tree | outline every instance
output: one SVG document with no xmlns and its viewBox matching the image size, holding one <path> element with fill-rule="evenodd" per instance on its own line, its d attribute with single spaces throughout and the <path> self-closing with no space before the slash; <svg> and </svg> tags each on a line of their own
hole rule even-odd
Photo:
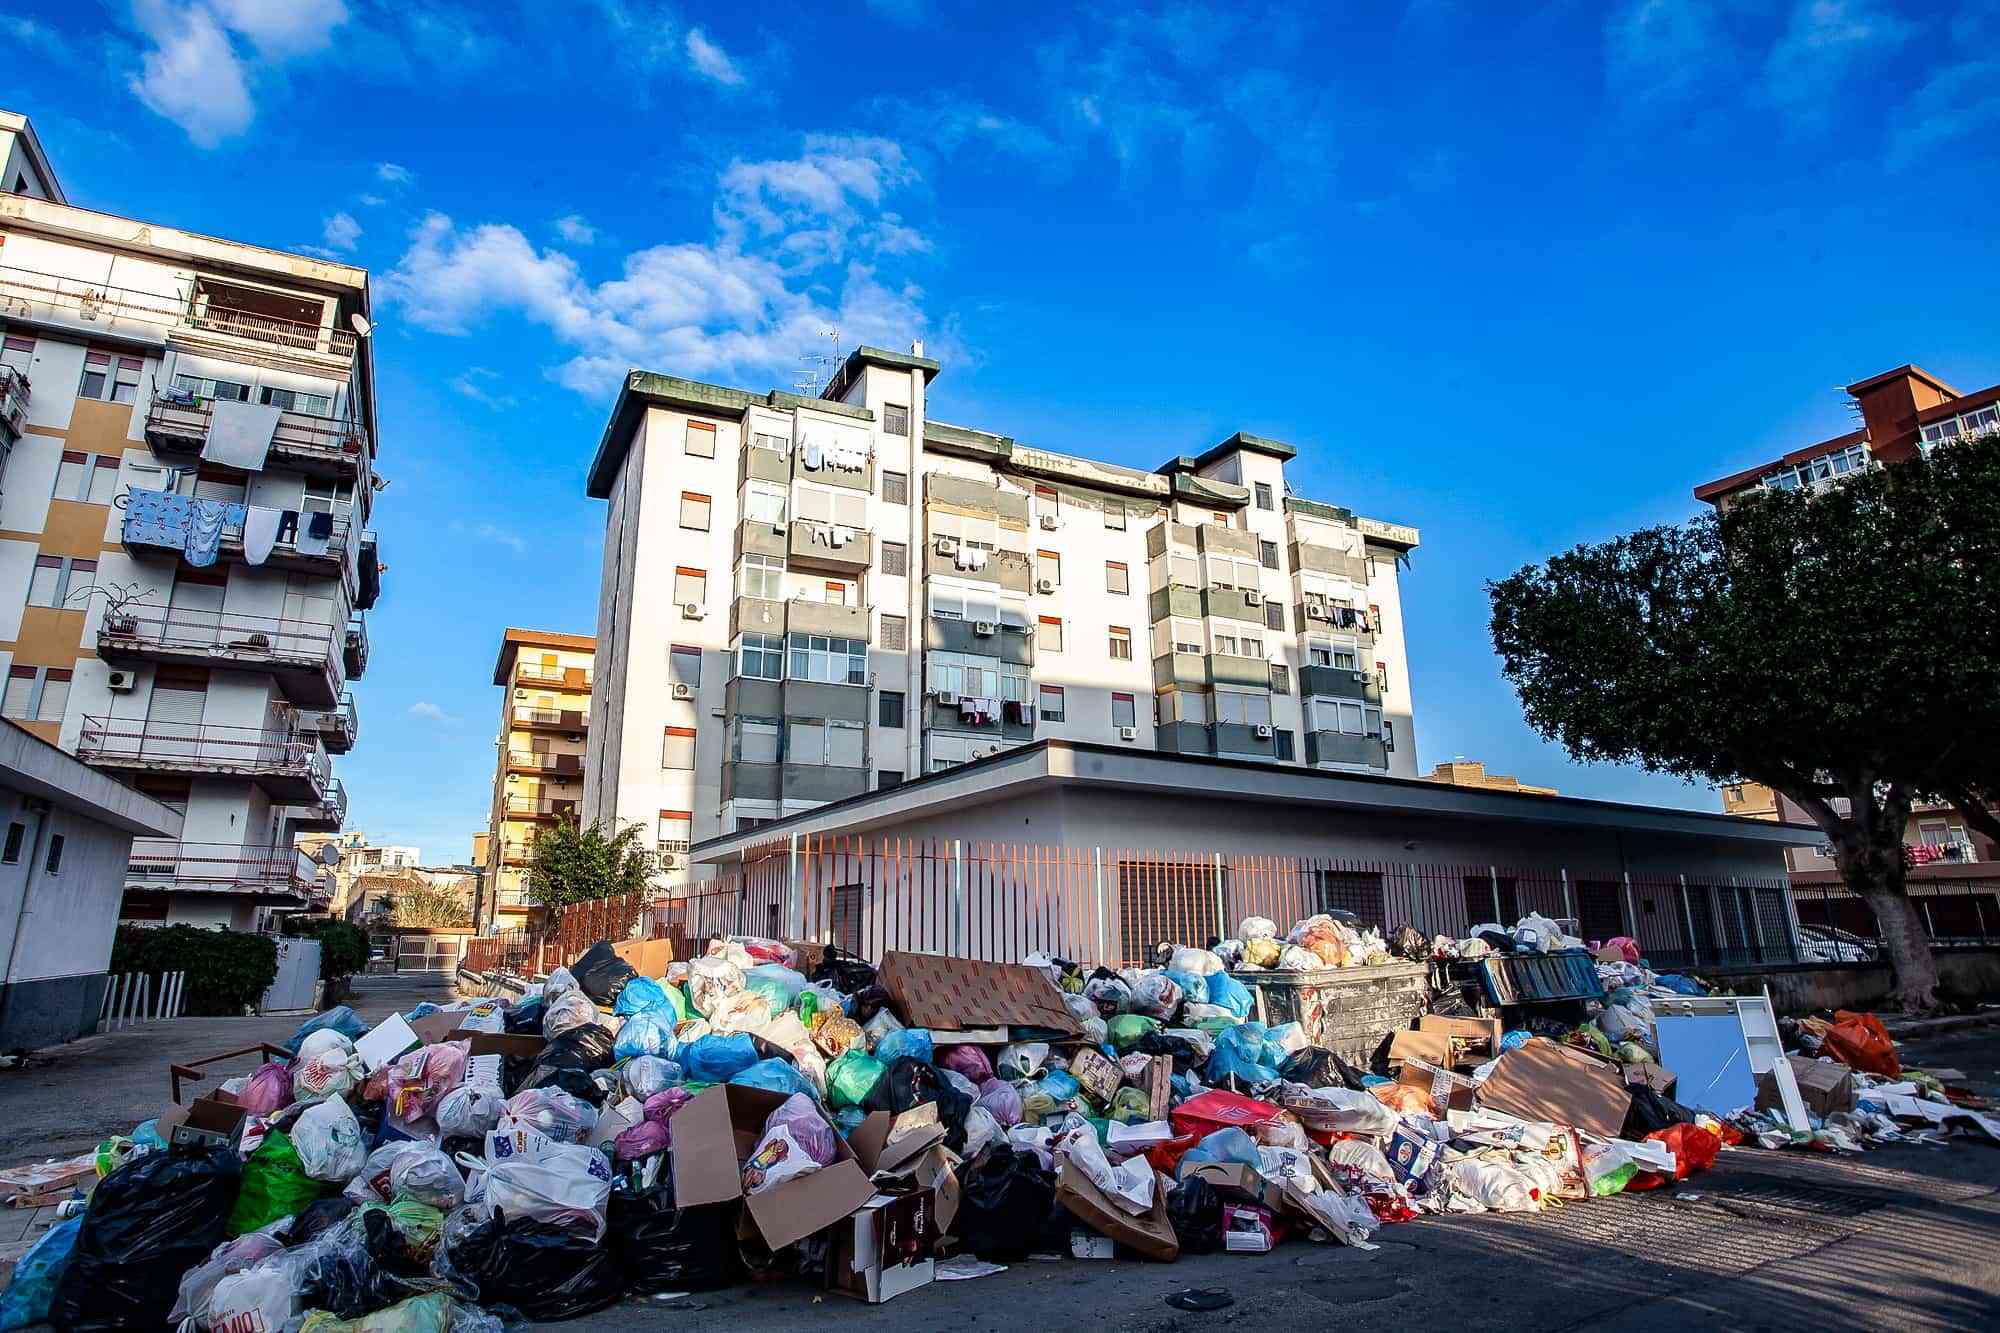
<svg viewBox="0 0 2000 1333">
<path fill-rule="evenodd" d="M 414 871 L 405 871 L 406 880 L 394 890 L 393 922 L 400 927 L 448 927 L 469 925 L 471 921 L 471 905 L 464 896 L 430 882 L 421 874 Z"/>
<path fill-rule="evenodd" d="M 529 894 L 539 905 L 551 909 L 578 902 L 644 891 L 658 870 L 655 854 L 643 844 L 644 828 L 635 822 L 620 828 L 608 827 L 602 820 L 582 828 L 567 815 L 558 823 L 538 831 L 530 840 Z"/>
<path fill-rule="evenodd" d="M 1713 784 L 1755 780 L 1789 797 L 1828 836 L 1844 883 L 1872 907 L 1896 975 L 1896 999 L 1908 1011 L 1934 1008 L 1937 973 L 1920 918 L 1907 893 L 1902 842 L 1914 798 L 1957 790 L 1955 800 L 2000 791 L 2000 651 L 2000 439 L 1988 436 L 1859 474 L 1814 492 L 1754 492 L 1724 512 L 1577 548 L 1490 585 L 1493 642 L 1530 725 L 1580 760 L 1625 762 Z"/>
</svg>

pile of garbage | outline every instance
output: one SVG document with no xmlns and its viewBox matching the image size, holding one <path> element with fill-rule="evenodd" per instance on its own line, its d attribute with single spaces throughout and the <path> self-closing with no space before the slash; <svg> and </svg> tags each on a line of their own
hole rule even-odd
<svg viewBox="0 0 2000 1333">
<path fill-rule="evenodd" d="M 1690 993 L 1608 941 L 1594 962 L 1609 994 L 1582 1021 L 1510 1026 L 1493 1014 L 1429 1012 L 1361 1069 L 1297 1025 L 1255 1021 L 1258 970 L 1325 972 L 1391 958 L 1462 959 L 1499 946 L 1561 950 L 1581 943 L 1535 923 L 1437 942 L 1404 928 L 1391 939 L 1318 915 L 1287 932 L 1254 917 L 1217 948 L 1162 947 L 1156 967 L 1112 971 L 1036 954 L 1014 966 L 896 953 L 876 967 L 833 948 L 735 936 L 646 976 L 606 941 L 510 1003 L 491 998 L 418 1008 L 370 1027 L 345 1007 L 314 1017 L 262 1066 L 99 1147 L 88 1205 L 43 1236 L 0 1297 L 0 1329 L 46 1319 L 59 1326 L 485 1332 L 513 1321 L 575 1318 L 633 1294 L 708 1290 L 752 1279 L 793 1278 L 869 1302 L 1054 1251 L 1082 1260 L 1268 1250 L 1289 1238 L 1366 1247 L 1378 1229 L 1430 1213 L 1525 1212 L 1681 1181 L 1736 1145 L 1837 1148 L 1945 1134 L 1966 1099 L 1894 1066 L 1894 1046 L 1870 1016 L 1842 1015 L 1793 1030 L 1818 1110 L 1805 1132 L 1757 1105 L 1718 1115 L 1676 1103 L 1658 1059 L 1655 1005 Z M 1848 1102 L 1814 1071 L 1822 1064 L 1847 1079 Z"/>
</svg>

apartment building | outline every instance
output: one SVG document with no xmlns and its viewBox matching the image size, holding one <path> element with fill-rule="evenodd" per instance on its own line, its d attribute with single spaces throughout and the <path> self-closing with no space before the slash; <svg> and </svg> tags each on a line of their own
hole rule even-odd
<svg viewBox="0 0 2000 1333">
<path fill-rule="evenodd" d="M 0 713 L 181 813 L 180 838 L 136 840 L 125 882 L 124 920 L 262 927 L 271 912 L 312 905 L 319 870 L 295 846 L 300 833 L 340 829 L 347 799 L 329 759 L 354 745 L 359 721 L 346 685 L 367 665 L 366 612 L 380 593 L 379 545 L 368 525 L 378 485 L 367 274 L 363 270 L 69 205 L 21 116 L 0 115 L 0 156 L 9 186 L 0 203 Z"/>
<path fill-rule="evenodd" d="M 849 356 L 818 398 L 746 391 L 635 371 L 621 390 L 589 474 L 588 493 L 609 502 L 599 613 L 599 680 L 588 731 L 584 817 L 644 822 L 672 850 L 1038 740 L 1062 739 L 1351 772 L 1414 776 L 1415 746 L 1398 579 L 1419 533 L 1292 493 L 1285 476 L 1294 446 L 1243 432 L 1149 472 L 1033 447 L 1009 436 L 930 419 L 926 392 L 941 366 L 917 345 L 909 354 L 864 346 Z"/>
<path fill-rule="evenodd" d="M 481 928 L 507 928 L 527 923 L 534 909 L 526 884 L 532 836 L 565 818 L 580 819 L 583 802 L 596 640 L 590 636 L 509 627 L 504 633 L 492 681 L 503 690 L 494 782 L 478 919 Z"/>
<path fill-rule="evenodd" d="M 1454 786 L 1542 795 L 1558 795 L 1556 788 L 1523 783 L 1515 776 L 1487 773 L 1484 762 L 1456 759 L 1449 762 L 1437 764 L 1426 777 L 1427 781 Z"/>
</svg>

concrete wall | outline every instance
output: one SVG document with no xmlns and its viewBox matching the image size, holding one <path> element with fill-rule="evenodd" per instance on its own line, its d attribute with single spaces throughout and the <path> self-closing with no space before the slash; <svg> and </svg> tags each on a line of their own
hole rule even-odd
<svg viewBox="0 0 2000 1333">
<path fill-rule="evenodd" d="M 1800 1015 L 1840 1009 L 1870 1012 L 1886 1002 L 1894 985 L 1893 969 L 1886 963 L 1835 965 L 1728 974 L 1715 978 L 1720 989 L 1733 994 L 1755 994 L 1767 986 L 1778 1014 Z M 2000 950 L 1949 951 L 1936 955 L 1940 999 L 1965 1003 L 1989 1002 L 2000 993 Z"/>
</svg>

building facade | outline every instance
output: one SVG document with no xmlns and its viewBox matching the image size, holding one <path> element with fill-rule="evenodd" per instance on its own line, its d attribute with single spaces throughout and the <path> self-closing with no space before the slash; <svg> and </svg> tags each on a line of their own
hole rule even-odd
<svg viewBox="0 0 2000 1333">
<path fill-rule="evenodd" d="M 358 721 L 347 685 L 367 664 L 366 612 L 379 594 L 381 565 L 369 522 L 378 481 L 367 274 L 361 269 L 71 207 L 49 177 L 20 171 L 28 189 L 0 194 L 0 713 L 181 813 L 181 836 L 135 842 L 125 883 L 124 919 L 259 928 L 272 911 L 310 906 L 317 871 L 296 849 L 298 833 L 339 829 L 347 800 L 329 759 L 354 745 Z M 0 118 L 8 177 L 41 159 L 23 120 Z"/>
<path fill-rule="evenodd" d="M 511 628 L 505 630 L 492 682 L 503 689 L 500 724 L 478 920 L 482 930 L 525 925 L 535 909 L 526 889 L 531 840 L 537 831 L 582 815 L 596 643 L 592 636 Z"/>
<path fill-rule="evenodd" d="M 1488 773 L 1483 762 L 1459 759 L 1435 765 L 1426 780 L 1447 785 L 1516 792 L 1540 795 L 1557 795 L 1557 788 L 1525 784 L 1514 776 Z"/>
<path fill-rule="evenodd" d="M 1416 776 L 1399 578 L 1418 532 L 1292 494 L 1284 472 L 1294 447 L 1244 433 L 1148 472 L 1031 447 L 1007 436 L 931 420 L 925 398 L 940 365 L 913 352 L 860 348 L 817 398 L 748 392 L 635 371 L 622 389 L 590 473 L 589 494 L 609 501 L 583 814 L 650 825 L 666 852 L 1044 738 L 1352 772 Z M 688 876 L 676 858 L 668 882 Z"/>
</svg>

